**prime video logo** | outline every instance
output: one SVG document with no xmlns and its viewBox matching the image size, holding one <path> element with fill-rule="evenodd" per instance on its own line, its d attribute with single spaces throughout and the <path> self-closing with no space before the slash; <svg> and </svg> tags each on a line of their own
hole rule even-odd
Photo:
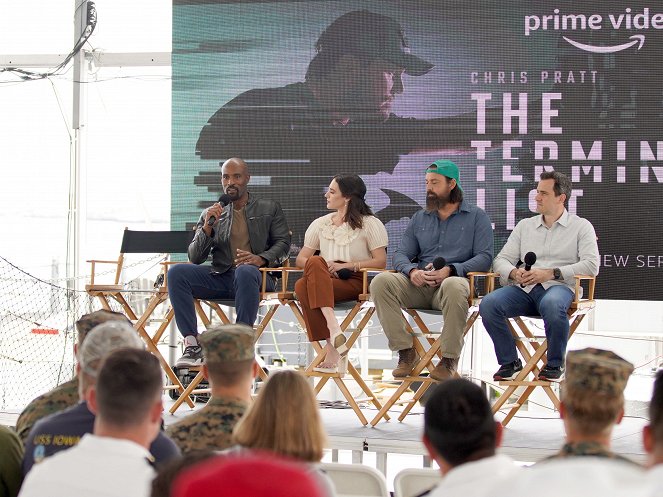
<svg viewBox="0 0 663 497">
<path fill-rule="evenodd" d="M 663 29 L 663 13 L 650 14 L 649 8 L 644 8 L 642 12 L 633 13 L 631 8 L 625 8 L 623 13 L 615 14 L 610 14 L 605 18 L 599 14 L 566 14 L 560 13 L 560 9 L 555 8 L 551 15 L 527 15 L 524 19 L 524 32 L 526 37 L 537 31 L 557 31 L 566 32 L 592 30 L 612 29 L 616 31 L 625 30 L 645 31 L 651 29 Z M 567 36 L 563 35 L 563 39 L 575 47 L 582 50 L 595 53 L 612 53 L 621 51 L 636 45 L 639 51 L 645 42 L 645 34 L 635 34 L 624 40 L 624 43 L 610 46 L 597 46 L 580 43 Z"/>
</svg>

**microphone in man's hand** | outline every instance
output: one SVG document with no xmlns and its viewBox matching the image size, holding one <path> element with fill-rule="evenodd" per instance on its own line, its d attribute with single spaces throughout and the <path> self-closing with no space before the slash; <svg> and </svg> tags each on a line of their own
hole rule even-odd
<svg viewBox="0 0 663 497">
<path fill-rule="evenodd" d="M 437 270 L 444 268 L 446 264 L 446 262 L 445 258 L 441 257 L 437 257 L 433 260 L 432 265 L 433 266 L 430 270 L 430 271 Z"/>
<path fill-rule="evenodd" d="M 336 271 L 336 273 L 339 279 L 343 280 L 347 280 L 348 279 L 352 276 L 352 272 L 350 269 L 346 268 L 339 269 L 341 270 Z"/>
<path fill-rule="evenodd" d="M 532 252 L 527 252 L 524 258 L 525 267 L 525 271 L 530 271 L 532 267 L 535 263 L 537 259 L 536 253 Z M 526 286 L 522 284 L 519 286 L 523 287 Z"/>
<path fill-rule="evenodd" d="M 230 195 L 224 193 L 219 197 L 218 202 L 219 203 L 224 207 L 231 203 L 232 199 Z M 212 226 L 216 221 L 216 217 L 215 216 L 211 216 L 208 221 L 208 226 Z"/>
</svg>

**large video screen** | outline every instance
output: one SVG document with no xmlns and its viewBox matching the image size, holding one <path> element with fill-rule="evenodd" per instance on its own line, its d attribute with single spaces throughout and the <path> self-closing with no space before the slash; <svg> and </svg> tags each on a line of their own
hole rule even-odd
<svg viewBox="0 0 663 497">
<path fill-rule="evenodd" d="M 607 299 L 663 300 L 663 286 L 658 284 L 663 262 L 663 223 L 658 221 L 663 179 L 663 63 L 663 5 L 656 2 L 549 1 L 255 1 L 173 0 L 172 228 L 190 227 L 221 192 L 220 165 L 229 157 L 241 157 L 250 165 L 250 194 L 280 201 L 292 230 L 294 250 L 302 245 L 306 228 L 313 219 L 327 213 L 323 196 L 332 177 L 339 173 L 359 173 L 368 187 L 366 200 L 388 229 L 390 253 L 397 246 L 410 216 L 425 205 L 425 168 L 436 159 L 447 158 L 459 164 L 465 199 L 485 209 L 493 222 L 497 254 L 518 221 L 536 214 L 534 197 L 540 172 L 554 169 L 569 175 L 574 186 L 567 210 L 590 220 L 597 231 L 601 260 L 596 296 Z M 370 54 L 380 53 L 378 64 Z"/>
</svg>

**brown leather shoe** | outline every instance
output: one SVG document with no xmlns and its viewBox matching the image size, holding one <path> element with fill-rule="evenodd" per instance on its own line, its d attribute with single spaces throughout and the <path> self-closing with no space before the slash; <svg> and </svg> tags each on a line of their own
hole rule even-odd
<svg viewBox="0 0 663 497">
<path fill-rule="evenodd" d="M 457 370 L 458 362 L 458 358 L 451 358 L 443 357 L 435 368 L 430 373 L 430 377 L 438 381 L 443 381 L 454 377 Z"/>
<path fill-rule="evenodd" d="M 416 365 L 419 359 L 417 352 L 414 348 L 398 350 L 399 355 L 399 359 L 397 367 L 393 370 L 392 374 L 394 378 L 398 378 L 407 377 L 412 371 Z"/>
</svg>

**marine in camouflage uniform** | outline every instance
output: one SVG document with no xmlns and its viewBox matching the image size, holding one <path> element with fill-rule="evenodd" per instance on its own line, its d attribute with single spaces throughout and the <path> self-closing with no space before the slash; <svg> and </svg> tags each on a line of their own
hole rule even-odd
<svg viewBox="0 0 663 497">
<path fill-rule="evenodd" d="M 566 397 L 576 396 L 588 398 L 598 406 L 605 402 L 623 398 L 623 393 L 629 378 L 634 368 L 632 364 L 610 351 L 592 348 L 588 348 L 581 350 L 571 351 L 567 354 L 565 379 L 562 385 L 562 403 Z M 580 441 L 567 441 L 559 452 L 545 460 L 590 456 L 617 460 L 634 464 L 631 460 L 614 452 L 598 440 L 584 440 Z M 573 413 L 569 412 L 567 416 L 573 419 Z"/>
<path fill-rule="evenodd" d="M 30 431 L 36 422 L 45 417 L 78 404 L 79 400 L 79 387 L 78 376 L 37 397 L 30 402 L 20 415 L 16 423 L 16 431 L 20 439 L 24 443 Z M 110 320 L 129 321 L 124 314 L 103 310 L 99 310 L 82 316 L 76 323 L 76 328 L 78 333 L 77 342 L 77 348 L 79 349 L 90 330 L 99 324 Z"/>
<path fill-rule="evenodd" d="M 234 395 L 227 391 L 245 384 L 247 379 L 255 377 L 255 335 L 252 328 L 242 324 L 234 325 L 220 325 L 201 334 L 200 340 L 205 360 L 203 371 L 207 373 L 212 391 L 212 397 L 206 406 L 167 428 L 166 433 L 179 447 L 182 453 L 206 450 L 220 450 L 228 448 L 232 445 L 231 435 L 234 427 L 249 406 L 251 393 L 249 388 Z M 219 366 L 223 367 L 229 374 L 242 371 L 235 385 L 220 384 L 214 369 Z"/>
</svg>

